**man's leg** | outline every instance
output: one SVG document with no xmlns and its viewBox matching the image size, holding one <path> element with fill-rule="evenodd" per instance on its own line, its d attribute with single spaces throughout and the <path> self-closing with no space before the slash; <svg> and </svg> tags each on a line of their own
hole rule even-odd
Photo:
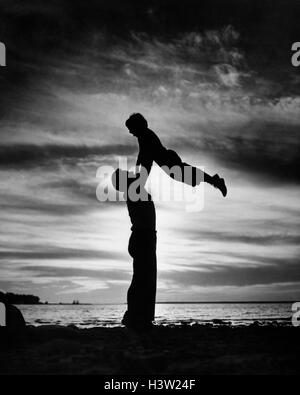
<svg viewBox="0 0 300 395">
<path fill-rule="evenodd" d="M 128 308 L 122 321 L 126 326 L 140 328 L 151 324 L 154 319 L 155 306 L 157 265 L 156 260 L 156 235 L 152 231 L 138 234 L 132 234 L 129 245 L 129 251 L 133 259 L 133 274 L 132 281 L 127 294 L 127 302 Z"/>
<path fill-rule="evenodd" d="M 136 246 L 137 242 L 136 239 L 136 235 L 132 232 L 129 240 L 128 251 L 130 255 L 133 259 L 133 274 L 131 282 L 127 292 L 127 310 L 124 315 L 122 322 L 125 325 L 129 327 L 133 325 L 134 319 L 137 317 L 138 313 L 139 292 L 138 285 L 137 271 L 138 263 L 136 257 Z"/>
<path fill-rule="evenodd" d="M 156 246 L 156 233 L 150 233 L 147 237 L 147 248 L 145 248 L 144 259 L 145 261 L 142 281 L 143 285 L 143 309 L 144 307 L 143 318 L 146 323 L 150 323 L 154 320 L 155 316 L 156 289 L 157 287 L 157 269 Z"/>
</svg>

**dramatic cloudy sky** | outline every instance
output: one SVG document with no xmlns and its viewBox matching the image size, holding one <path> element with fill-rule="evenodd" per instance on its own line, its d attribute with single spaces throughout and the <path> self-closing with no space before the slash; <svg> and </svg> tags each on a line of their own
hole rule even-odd
<svg viewBox="0 0 300 395">
<path fill-rule="evenodd" d="M 0 0 L 0 40 L 7 46 L 7 67 L 0 67 L 0 290 L 37 294 L 42 300 L 59 301 L 124 302 L 131 273 L 131 261 L 126 250 L 131 227 L 124 203 L 100 202 L 96 199 L 97 169 L 102 165 L 116 166 L 119 157 L 132 163 L 137 152 L 136 140 L 125 131 L 124 122 L 131 112 L 142 112 L 165 145 L 177 151 L 185 161 L 204 166 L 207 172 L 221 174 L 228 183 L 228 196 L 225 200 L 217 190 L 205 187 L 204 209 L 191 212 L 186 210 L 187 196 L 183 202 L 157 202 L 159 287 L 158 301 L 215 300 L 299 300 L 300 214 L 300 70 L 291 65 L 291 44 L 300 40 L 298 1 L 237 1 L 168 1 L 24 0 Z M 160 169 L 153 168 L 151 191 L 156 194 Z"/>
</svg>

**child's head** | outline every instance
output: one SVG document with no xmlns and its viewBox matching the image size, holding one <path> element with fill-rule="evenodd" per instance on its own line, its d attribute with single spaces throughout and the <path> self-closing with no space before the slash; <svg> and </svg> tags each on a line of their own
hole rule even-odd
<svg viewBox="0 0 300 395">
<path fill-rule="evenodd" d="M 148 125 L 147 121 L 143 116 L 142 114 L 138 113 L 133 113 L 135 114 L 131 114 L 129 118 L 126 120 L 125 124 L 131 134 L 137 137 L 139 136 L 139 134 L 146 130 L 147 130 Z"/>
</svg>

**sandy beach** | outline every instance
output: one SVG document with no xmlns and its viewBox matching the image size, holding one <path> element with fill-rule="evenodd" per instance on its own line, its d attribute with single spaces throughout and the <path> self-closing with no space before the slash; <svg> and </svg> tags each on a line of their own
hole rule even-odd
<svg viewBox="0 0 300 395">
<path fill-rule="evenodd" d="M 123 327 L 80 329 L 74 326 L 65 327 L 55 326 L 28 327 L 20 334 L 9 334 L 1 329 L 0 344 L 1 348 L 0 361 L 0 374 L 149 374 L 299 374 L 299 329 L 294 327 L 262 326 L 255 324 L 245 327 L 234 327 L 227 325 L 157 326 L 149 333 L 139 335 L 130 331 Z"/>
</svg>

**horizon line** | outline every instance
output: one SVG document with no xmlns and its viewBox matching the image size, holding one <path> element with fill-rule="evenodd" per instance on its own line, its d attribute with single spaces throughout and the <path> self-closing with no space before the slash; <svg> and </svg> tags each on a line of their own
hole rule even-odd
<svg viewBox="0 0 300 395">
<path fill-rule="evenodd" d="M 158 304 L 257 304 L 255 303 L 260 304 L 266 303 L 264 304 L 281 303 L 294 303 L 297 301 L 287 300 L 276 300 L 272 301 L 268 300 L 266 301 L 260 300 L 256 301 L 250 300 L 252 301 L 160 301 L 155 303 Z M 71 302 L 48 302 L 47 304 L 44 302 L 40 302 L 40 304 L 44 304 L 49 305 L 53 304 L 70 305 L 114 305 L 119 304 L 124 305 L 128 304 L 125 302 L 109 302 L 103 303 L 83 302 L 79 302 L 79 304 L 74 304 Z"/>
</svg>

